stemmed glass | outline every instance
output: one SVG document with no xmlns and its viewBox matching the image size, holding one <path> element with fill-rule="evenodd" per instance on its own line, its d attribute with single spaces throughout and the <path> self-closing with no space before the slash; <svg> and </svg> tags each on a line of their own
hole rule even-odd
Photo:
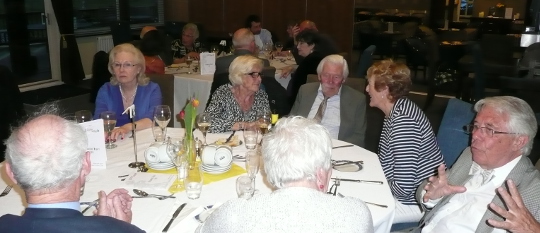
<svg viewBox="0 0 540 233">
<path fill-rule="evenodd" d="M 289 51 L 286 51 L 286 54 L 287 60 L 292 60 L 293 56 L 291 50 L 287 50 Z"/>
<path fill-rule="evenodd" d="M 261 111 L 262 112 L 259 112 L 257 117 L 258 119 L 258 123 L 261 133 L 263 137 L 267 132 L 268 133 L 272 120 L 271 122 L 271 117 L 272 115 L 270 111 Z"/>
<path fill-rule="evenodd" d="M 202 113 L 198 116 L 197 121 L 198 128 L 203 134 L 204 140 L 204 144 L 206 147 L 207 143 L 206 138 L 207 132 L 210 126 L 211 126 L 212 118 L 212 116 L 207 112 L 203 112 L 205 113 Z"/>
<path fill-rule="evenodd" d="M 117 120 L 115 112 L 109 111 L 105 111 L 100 114 L 101 118 L 103 120 L 105 132 L 107 132 L 107 140 L 106 148 L 109 149 L 113 149 L 117 147 L 117 145 L 113 143 L 113 139 L 111 137 L 112 130 L 115 128 L 116 124 L 116 120 Z"/>
<path fill-rule="evenodd" d="M 191 74 L 192 73 L 191 70 L 192 72 L 191 67 L 192 62 L 193 64 L 193 59 L 192 57 L 188 55 L 189 56 L 187 56 L 185 61 L 188 66 L 188 74 Z"/>
<path fill-rule="evenodd" d="M 81 123 L 91 121 L 93 120 L 92 113 L 90 111 L 86 110 L 82 110 L 75 112 L 75 119 L 77 123 Z"/>
<path fill-rule="evenodd" d="M 166 148 L 167 154 L 175 166 L 177 170 L 177 178 L 178 180 L 175 187 L 172 189 L 179 189 L 183 188 L 183 180 L 187 177 L 188 165 L 187 158 L 183 144 L 183 140 L 174 138 L 169 138 L 167 141 Z"/>
<path fill-rule="evenodd" d="M 272 44 L 268 43 L 266 43 L 265 45 L 264 43 L 263 50 L 264 55 L 265 53 L 266 58 L 270 60 L 271 56 L 270 56 L 272 52 L 272 48 L 273 48 Z"/>
<path fill-rule="evenodd" d="M 210 52 L 215 53 L 216 57 L 218 55 L 219 51 L 219 50 L 218 46 L 214 45 L 212 45 L 210 49 Z"/>
<path fill-rule="evenodd" d="M 259 155 L 258 150 L 250 150 L 246 152 L 246 170 L 249 177 L 254 180 L 259 169 L 260 160 L 260 156 Z"/>
<path fill-rule="evenodd" d="M 165 105 L 159 105 L 154 108 L 154 121 L 155 121 L 154 125 L 157 123 L 161 130 L 161 136 L 158 141 L 164 141 L 166 137 L 166 129 L 169 122 L 171 118 L 171 111 L 169 106 Z"/>
<path fill-rule="evenodd" d="M 281 52 L 283 48 L 283 44 L 280 42 L 276 42 L 275 45 L 274 45 L 277 51 L 277 54 L 281 54 Z"/>
</svg>

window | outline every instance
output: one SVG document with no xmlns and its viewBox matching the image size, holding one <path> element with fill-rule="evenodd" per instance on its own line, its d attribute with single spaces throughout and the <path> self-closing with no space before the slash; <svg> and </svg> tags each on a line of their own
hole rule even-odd
<svg viewBox="0 0 540 233">
<path fill-rule="evenodd" d="M 468 16 L 468 17 L 472 16 L 473 12 L 473 4 L 474 0 L 461 0 L 460 3 L 460 16 Z"/>
<path fill-rule="evenodd" d="M 138 28 L 147 25 L 152 25 L 163 24 L 164 20 L 163 0 L 73 0 L 74 14 L 74 20 L 75 34 L 79 36 L 106 33 L 110 31 L 110 25 L 118 21 L 129 21 L 132 28 Z"/>
</svg>

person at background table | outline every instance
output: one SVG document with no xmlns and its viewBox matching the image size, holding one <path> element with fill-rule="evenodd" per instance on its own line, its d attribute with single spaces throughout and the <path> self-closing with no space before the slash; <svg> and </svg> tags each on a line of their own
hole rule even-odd
<svg viewBox="0 0 540 233">
<path fill-rule="evenodd" d="M 425 181 L 418 187 L 417 196 L 423 207 L 429 209 L 424 218 L 417 232 L 503 232 L 540 232 L 540 173 L 527 157 L 531 151 L 538 126 L 536 117 L 531 108 L 526 102 L 518 98 L 509 96 L 496 96 L 480 100 L 473 106 L 477 114 L 472 124 L 467 127 L 467 131 L 472 134 L 470 147 L 466 148 L 452 167 L 447 172 L 442 164 L 438 169 L 438 176 L 434 176 Z"/>
<path fill-rule="evenodd" d="M 199 61 L 199 56 L 200 50 L 203 46 L 201 42 L 198 40 L 199 36 L 199 31 L 197 25 L 193 23 L 187 23 L 183 28 L 182 32 L 181 39 L 176 39 L 171 42 L 171 49 L 173 53 L 173 59 L 174 59 L 173 63 L 184 63 L 187 56 L 189 56 Z"/>
<path fill-rule="evenodd" d="M 140 45 L 140 50 L 144 56 L 145 62 L 145 74 L 165 74 L 165 65 L 164 61 L 160 58 L 160 51 L 162 51 L 166 41 L 162 36 L 160 32 L 156 30 L 153 30 L 146 33 L 142 39 Z"/>
<path fill-rule="evenodd" d="M 267 30 L 262 28 L 261 24 L 261 20 L 259 16 L 255 15 L 250 15 L 246 18 L 245 23 L 245 27 L 250 30 L 253 34 L 255 39 L 255 43 L 260 51 L 262 51 L 265 44 L 273 44 L 272 39 L 272 34 Z"/>
<path fill-rule="evenodd" d="M 331 161 L 332 151 L 332 141 L 326 129 L 314 121 L 298 116 L 280 119 L 273 130 L 263 137 L 262 148 L 262 157 L 267 180 L 274 192 L 266 194 L 257 194 L 248 200 L 240 198 L 231 200 L 225 203 L 212 213 L 199 229 L 202 233 L 225 232 L 341 232 L 370 233 L 374 231 L 370 210 L 362 200 L 351 197 L 336 197 L 326 193 L 332 173 Z"/>
<path fill-rule="evenodd" d="M 126 133 L 131 132 L 133 127 L 128 114 L 122 115 L 126 108 L 135 104 L 135 118 L 136 130 L 140 130 L 152 127 L 153 111 L 156 105 L 162 105 L 162 97 L 160 88 L 158 84 L 151 82 L 145 74 L 145 60 L 143 54 L 131 44 L 126 43 L 115 46 L 110 52 L 109 59 L 109 70 L 112 75 L 110 82 L 106 83 L 99 89 L 96 101 L 94 119 L 99 119 L 102 112 L 107 111 L 112 111 L 116 113 L 117 120 L 116 127 L 111 134 L 111 139 L 115 140 L 119 137 L 124 138 Z"/>
<path fill-rule="evenodd" d="M 229 68 L 229 79 L 231 84 L 222 85 L 212 94 L 211 99 L 206 111 L 210 113 L 213 120 L 209 130 L 212 133 L 217 133 L 243 129 L 249 125 L 254 124 L 258 112 L 266 112 L 270 110 L 268 97 L 265 91 L 260 89 L 261 79 L 262 81 L 261 73 L 263 66 L 262 60 L 251 55 L 242 55 L 234 59 Z"/>
<path fill-rule="evenodd" d="M 293 115 L 299 115 L 310 118 L 315 118 L 324 99 L 328 98 L 320 122 L 329 132 L 332 138 L 337 139 L 351 143 L 361 147 L 365 146 L 366 122 L 366 98 L 364 94 L 359 92 L 348 86 L 343 85 L 349 73 L 347 62 L 341 55 L 329 55 L 320 62 L 317 68 L 317 72 L 320 83 L 315 82 L 302 85 L 300 89 L 290 114 Z"/>
<path fill-rule="evenodd" d="M 220 57 L 216 59 L 216 69 L 215 74 L 225 73 L 229 72 L 229 67 L 233 60 L 239 56 L 246 55 L 250 55 L 257 56 L 257 48 L 255 44 L 255 38 L 253 34 L 250 30 L 245 28 L 241 28 L 236 31 L 233 35 L 232 41 L 234 48 L 234 55 L 224 56 Z M 266 59 L 260 58 L 263 62 L 263 72 L 265 77 L 275 77 L 275 68 L 271 66 L 269 61 Z"/>
<path fill-rule="evenodd" d="M 138 40 L 132 41 L 132 44 L 136 47 L 140 49 L 141 49 L 141 44 L 145 34 L 151 31 L 158 31 L 160 35 L 160 36 L 164 41 L 160 42 L 162 43 L 158 51 L 158 55 L 163 62 L 164 62 L 165 66 L 170 66 L 173 62 L 173 60 L 171 48 L 169 45 L 171 44 L 171 40 L 168 36 L 157 30 L 157 28 L 153 26 L 145 26 L 141 29 L 140 36 L 140 40 Z"/>
<path fill-rule="evenodd" d="M 321 50 L 328 51 L 328 54 L 335 54 L 339 53 L 338 47 L 335 42 L 329 35 L 320 32 L 319 36 L 321 41 L 319 46 Z M 304 20 L 297 25 L 292 28 L 293 38 L 295 38 L 302 32 L 306 30 L 310 30 L 314 31 L 319 32 L 315 22 L 308 20 Z M 299 51 L 296 46 L 298 42 L 296 39 L 294 42 L 295 46 L 293 46 L 292 53 L 295 59 L 296 64 L 300 64 L 304 58 L 304 56 L 299 55 Z"/>
<path fill-rule="evenodd" d="M 283 47 L 282 51 L 294 50 L 295 45 L 294 36 L 295 38 L 294 32 L 294 28 L 297 27 L 298 27 L 298 25 L 297 21 L 289 21 L 287 25 L 287 29 L 286 29 L 288 37 L 287 39 L 283 45 Z"/>
<path fill-rule="evenodd" d="M 10 180 L 21 187 L 24 192 L 28 205 L 22 216 L 7 214 L 0 217 L 0 232 L 7 233 L 41 232 L 45 233 L 74 232 L 88 233 L 93 232 L 145 232 L 130 223 L 132 218 L 132 198 L 125 189 L 116 189 L 107 194 L 103 191 L 99 191 L 99 206 L 92 216 L 84 216 L 80 211 L 80 189 L 84 187 L 86 178 L 91 170 L 90 152 L 87 151 L 88 142 L 84 129 L 74 122 L 58 117 L 59 109 L 53 105 L 46 105 L 42 109 L 19 128 L 15 129 L 5 143 L 7 147 L 5 171 Z"/>
<path fill-rule="evenodd" d="M 282 77 L 286 77 L 288 74 L 292 73 L 291 79 L 288 85 L 287 90 L 289 94 L 289 101 L 292 105 L 296 98 L 300 86 L 306 83 L 308 73 L 309 74 L 317 74 L 317 67 L 324 57 L 330 54 L 328 51 L 321 49 L 320 44 L 320 38 L 318 32 L 311 30 L 305 30 L 296 36 L 297 43 L 297 48 L 299 53 L 304 59 L 296 66 L 289 66 L 282 69 Z"/>
<path fill-rule="evenodd" d="M 379 143 L 378 155 L 390 188 L 396 200 L 396 211 L 394 219 L 394 223 L 419 221 L 423 214 L 415 197 L 415 191 L 422 181 L 435 174 L 438 166 L 444 163 L 442 154 L 436 141 L 435 135 L 428 119 L 419 107 L 406 97 L 411 85 L 410 71 L 407 65 L 396 63 L 392 60 L 384 60 L 374 64 L 368 69 L 367 74 L 369 85 L 365 88 L 370 97 L 370 106 L 378 108 L 383 111 L 385 117 Z"/>
</svg>

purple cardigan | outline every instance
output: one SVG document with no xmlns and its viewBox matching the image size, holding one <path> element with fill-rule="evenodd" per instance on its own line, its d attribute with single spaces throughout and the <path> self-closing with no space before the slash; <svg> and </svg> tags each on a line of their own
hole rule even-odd
<svg viewBox="0 0 540 233">
<path fill-rule="evenodd" d="M 123 106 L 122 97 L 120 92 L 119 85 L 111 85 L 108 81 L 99 89 L 96 100 L 96 104 L 94 116 L 94 119 L 99 119 L 102 112 L 107 111 L 114 111 L 117 115 L 117 122 L 116 126 L 119 127 L 131 122 L 128 114 L 122 115 L 122 112 L 125 110 Z M 136 121 L 141 119 L 148 118 L 152 121 L 154 107 L 162 104 L 162 97 L 159 85 L 153 82 L 149 82 L 146 86 L 138 86 L 134 101 L 135 109 L 135 119 Z"/>
</svg>

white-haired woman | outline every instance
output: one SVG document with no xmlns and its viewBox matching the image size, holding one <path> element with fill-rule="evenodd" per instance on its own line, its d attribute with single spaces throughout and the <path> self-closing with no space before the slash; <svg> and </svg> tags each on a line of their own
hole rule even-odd
<svg viewBox="0 0 540 233">
<path fill-rule="evenodd" d="M 136 106 L 135 117 L 136 130 L 141 130 L 151 127 L 154 107 L 162 104 L 162 97 L 159 85 L 150 81 L 145 75 L 145 60 L 143 54 L 131 44 L 128 43 L 115 46 L 110 52 L 108 68 L 112 75 L 110 82 L 104 84 L 99 90 L 96 99 L 94 118 L 99 119 L 101 113 L 107 111 L 112 111 L 116 113 L 117 120 L 115 129 L 111 132 L 111 139 L 115 140 L 119 136 L 123 138 L 125 134 L 131 131 L 133 127 L 128 114 L 122 115 L 126 108 L 133 104 Z"/>
<path fill-rule="evenodd" d="M 199 31 L 197 25 L 192 23 L 187 23 L 183 28 L 182 32 L 181 39 L 176 39 L 171 42 L 171 47 L 173 54 L 174 63 L 184 63 L 188 55 L 189 56 L 198 60 L 199 56 L 200 50 L 202 46 L 201 42 L 198 40 L 199 36 Z"/>
<path fill-rule="evenodd" d="M 234 130 L 241 130 L 256 120 L 258 112 L 266 112 L 270 110 L 268 97 L 265 91 L 260 89 L 261 80 L 262 80 L 261 74 L 263 66 L 262 60 L 250 55 L 243 55 L 234 59 L 229 68 L 229 79 L 231 84 L 222 85 L 212 94 L 211 99 L 206 111 L 212 114 L 213 122 L 210 128 L 210 132 L 215 133 L 224 132 Z"/>
<path fill-rule="evenodd" d="M 271 193 L 255 195 L 252 199 L 237 199 L 229 201 L 221 206 L 208 218 L 200 229 L 201 232 L 350 232 L 361 233 L 374 231 L 370 211 L 363 201 L 352 197 L 338 197 L 326 194 L 332 171 L 331 163 L 332 147 L 331 139 L 326 129 L 312 120 L 298 116 L 280 119 L 274 129 L 263 138 L 262 153 L 267 180 L 276 190 Z"/>
</svg>

